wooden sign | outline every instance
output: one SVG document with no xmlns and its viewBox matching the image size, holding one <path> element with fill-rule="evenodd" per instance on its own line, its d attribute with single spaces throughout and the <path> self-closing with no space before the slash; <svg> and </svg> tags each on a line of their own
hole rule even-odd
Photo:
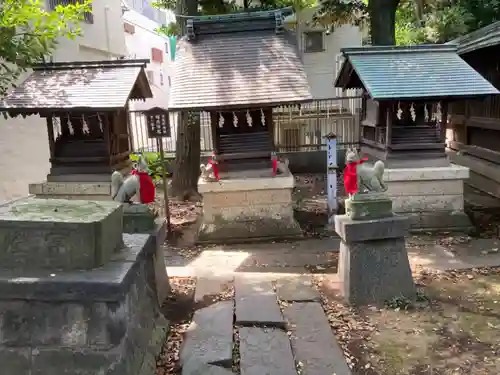
<svg viewBox="0 0 500 375">
<path fill-rule="evenodd" d="M 149 110 L 143 112 L 146 117 L 147 129 L 149 138 L 167 138 L 171 137 L 171 132 L 169 120 L 169 112 L 161 108 L 155 107 Z"/>
</svg>

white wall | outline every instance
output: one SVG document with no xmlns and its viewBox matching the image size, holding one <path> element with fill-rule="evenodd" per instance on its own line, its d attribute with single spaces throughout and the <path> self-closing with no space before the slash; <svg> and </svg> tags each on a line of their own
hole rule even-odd
<svg viewBox="0 0 500 375">
<path fill-rule="evenodd" d="M 161 25 L 145 17 L 134 10 L 129 10 L 124 13 L 124 21 L 134 26 L 135 29 L 133 34 L 128 33 L 124 33 L 127 52 L 128 57 L 140 59 L 150 59 L 150 63 L 146 66 L 146 71 L 153 71 L 153 83 L 168 95 L 169 89 L 169 82 L 168 78 L 172 64 L 170 60 L 168 44 L 170 40 L 154 31 Z M 153 47 L 163 51 L 163 63 L 159 63 L 152 60 L 151 51 Z"/>
<path fill-rule="evenodd" d="M 144 59 L 150 59 L 150 63 L 146 67 L 146 72 L 152 72 L 148 77 L 154 78 L 150 82 L 154 87 L 153 92 L 155 105 L 161 106 L 167 108 L 173 64 L 171 60 L 169 44 L 169 38 L 155 32 L 161 25 L 154 21 L 149 19 L 134 9 L 130 9 L 124 13 L 124 21 L 134 27 L 133 34 L 125 32 L 125 38 L 127 50 L 127 56 L 131 58 Z M 134 149 L 146 148 L 147 149 L 154 149 L 154 142 L 147 139 L 147 132 L 145 119 L 134 114 L 131 115 L 131 124 L 134 141 Z M 170 120 L 171 124 L 171 138 L 164 140 L 164 149 L 171 150 L 175 147 L 176 116 L 171 116 Z M 161 63 L 152 60 L 152 48 L 156 48 L 163 51 L 163 62 Z M 166 23 L 175 22 L 175 15 L 171 12 L 166 12 Z M 130 105 L 130 110 L 136 110 L 134 101 Z M 159 88 L 163 95 L 155 95 Z"/>
<path fill-rule="evenodd" d="M 121 0 L 94 0 L 92 4 L 92 12 L 94 16 L 94 24 L 82 23 L 82 28 L 83 36 L 78 38 L 74 41 L 65 39 L 60 41 L 60 45 L 53 57 L 54 61 L 97 60 L 104 60 L 124 56 L 126 52 L 122 17 Z"/>
<path fill-rule="evenodd" d="M 312 20 L 315 9 L 306 9 L 298 13 L 298 17 L 294 17 L 298 25 L 296 29 L 297 33 L 298 43 L 305 69 L 307 74 L 313 97 L 317 99 L 331 98 L 339 95 L 339 91 L 335 89 L 334 84 L 337 74 L 337 59 L 340 54 L 341 48 L 350 47 L 361 46 L 363 35 L 359 28 L 351 25 L 345 25 L 335 28 L 332 32 L 323 34 L 325 51 L 321 52 L 314 52 L 306 53 L 303 48 L 304 32 L 310 31 L 323 30 L 323 28 L 312 25 Z"/>
<path fill-rule="evenodd" d="M 0 117 L 0 202 L 21 197 L 28 195 L 28 184 L 44 181 L 50 169 L 47 131 L 45 121 L 36 115 L 25 118 L 7 119 Z M 83 36 L 74 40 L 61 40 L 59 45 L 53 56 L 53 61 L 69 61 L 104 60 L 125 55 L 126 53 L 121 6 L 121 0 L 93 0 L 94 24 L 82 24 Z"/>
</svg>

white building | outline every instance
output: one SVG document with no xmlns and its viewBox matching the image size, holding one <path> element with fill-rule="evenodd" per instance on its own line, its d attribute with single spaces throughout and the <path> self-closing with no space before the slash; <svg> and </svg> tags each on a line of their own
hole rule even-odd
<svg viewBox="0 0 500 375">
<path fill-rule="evenodd" d="M 151 7 L 147 2 L 129 1 L 126 6 L 133 5 L 123 13 L 124 23 L 125 39 L 127 50 L 127 57 L 138 59 L 149 59 L 150 63 L 146 66 L 146 72 L 153 91 L 154 99 L 148 99 L 146 103 L 136 102 L 130 103 L 131 115 L 131 126 L 133 145 L 133 150 L 156 150 L 156 141 L 148 139 L 145 118 L 139 111 L 152 106 L 156 106 L 167 109 L 173 63 L 170 56 L 170 39 L 156 31 L 162 24 L 167 24 L 176 20 L 173 12 L 166 12 Z M 175 117 L 171 116 L 171 130 L 172 138 L 164 140 L 164 146 L 166 150 L 173 150 L 175 143 Z"/>
<path fill-rule="evenodd" d="M 351 25 L 345 25 L 328 30 L 320 26 L 313 23 L 314 8 L 309 8 L 303 10 L 292 16 L 285 19 L 285 23 L 294 28 L 297 36 L 297 43 L 300 53 L 308 78 L 312 94 L 315 99 L 321 99 L 332 98 L 342 95 L 340 91 L 334 87 L 334 82 L 341 65 L 341 54 L 340 50 L 345 47 L 356 47 L 362 45 L 363 34 L 359 27 Z"/>
<path fill-rule="evenodd" d="M 21 197 L 28 195 L 28 184 L 43 181 L 49 171 L 49 149 L 46 124 L 44 120 L 37 116 L 30 116 L 25 118 L 7 119 L 0 117 L 0 149 L 2 153 L 0 160 L 0 202 Z M 52 57 L 52 61 L 67 61 L 108 60 L 126 55 L 125 37 L 122 16 L 122 5 L 121 0 L 94 0 L 92 4 L 92 12 L 86 15 L 86 20 L 82 25 L 82 36 L 73 40 L 61 40 L 59 45 Z M 46 4 L 49 8 L 66 1 L 60 0 L 48 0 Z"/>
</svg>

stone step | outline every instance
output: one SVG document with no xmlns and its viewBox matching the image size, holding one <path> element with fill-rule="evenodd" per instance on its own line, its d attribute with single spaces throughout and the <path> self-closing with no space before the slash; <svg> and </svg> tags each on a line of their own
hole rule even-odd
<svg viewBox="0 0 500 375">
<path fill-rule="evenodd" d="M 180 352 L 180 358 L 182 366 L 187 366 L 190 361 L 201 363 L 218 365 L 226 367 L 230 367 L 232 363 L 233 333 L 233 301 L 222 301 L 207 307 L 200 309 L 195 312 L 191 323 L 186 333 Z"/>
<path fill-rule="evenodd" d="M 319 292 L 314 288 L 312 281 L 312 276 L 308 275 L 299 275 L 301 276 L 287 277 L 277 280 L 277 295 L 280 300 L 290 302 L 295 301 L 299 302 L 308 301 L 320 301 L 321 298 Z"/>
<path fill-rule="evenodd" d="M 241 375 L 297 375 L 295 363 L 287 333 L 279 329 L 273 328 L 258 328 L 242 327 L 239 330 L 240 346 L 240 371 Z M 324 375 L 332 375 L 325 373 Z"/>
<path fill-rule="evenodd" d="M 261 326 L 285 327 L 285 323 L 278 304 L 277 297 L 271 281 L 259 277 L 237 276 L 235 279 L 235 302 L 236 324 L 240 325 Z"/>
<path fill-rule="evenodd" d="M 225 368 L 217 366 L 192 361 L 182 368 L 182 375 L 233 375 L 233 372 Z"/>
<path fill-rule="evenodd" d="M 331 330 L 331 328 L 320 303 L 314 302 L 292 303 L 284 308 L 284 314 L 289 328 L 292 332 L 291 336 L 291 343 L 296 362 L 301 362 L 302 374 L 307 375 L 324 375 L 328 374 L 343 375 L 351 375 L 351 372 L 347 364 L 342 351 L 338 343 Z"/>
</svg>

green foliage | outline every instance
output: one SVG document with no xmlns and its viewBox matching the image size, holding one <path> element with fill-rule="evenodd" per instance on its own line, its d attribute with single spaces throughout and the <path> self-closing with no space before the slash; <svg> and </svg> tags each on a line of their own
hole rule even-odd
<svg viewBox="0 0 500 375">
<path fill-rule="evenodd" d="M 396 19 L 396 38 L 397 44 L 404 45 L 408 45 L 426 43 L 444 43 L 472 31 L 471 24 L 474 23 L 475 16 L 459 3 L 453 2 L 449 0 L 439 0 L 424 4 L 422 18 L 418 20 L 415 10 L 414 0 L 403 0 L 398 9 Z"/>
<path fill-rule="evenodd" d="M 337 26 L 345 24 L 351 24 L 360 26 L 366 24 L 369 16 L 368 11 L 368 4 L 367 0 L 326 0 L 321 2 L 321 4 L 314 17 L 315 21 L 320 24 L 326 26 L 330 25 Z"/>
<path fill-rule="evenodd" d="M 156 152 L 144 152 L 142 153 L 134 153 L 130 155 L 131 161 L 135 163 L 139 161 L 140 156 L 142 155 L 147 163 L 149 172 L 149 174 L 155 182 L 156 181 L 161 180 L 163 176 L 163 166 L 167 166 L 168 161 L 164 160 L 164 164 L 162 166 L 162 162 L 160 157 L 160 153 Z"/>
<path fill-rule="evenodd" d="M 90 10 L 91 0 L 83 0 L 75 4 L 59 5 L 52 11 L 45 10 L 45 0 L 2 0 L 0 4 L 0 95 L 4 94 L 9 87 L 14 86 L 21 73 L 27 70 L 31 65 L 45 61 L 46 56 L 50 55 L 57 46 L 57 39 L 61 37 L 73 39 L 79 35 L 81 31 L 79 25 L 84 16 L 84 12 Z"/>
<path fill-rule="evenodd" d="M 426 43 L 441 43 L 446 42 L 500 20 L 500 0 L 400 0 L 398 6 L 396 14 L 396 43 L 402 45 L 408 45 Z M 344 24 L 367 25 L 370 16 L 368 0 L 324 0 L 315 16 L 317 22 L 324 25 L 335 25 Z M 376 15 L 385 10 L 377 8 L 371 8 L 371 15 Z M 417 14 L 417 3 L 422 5 L 422 15 Z"/>
</svg>

